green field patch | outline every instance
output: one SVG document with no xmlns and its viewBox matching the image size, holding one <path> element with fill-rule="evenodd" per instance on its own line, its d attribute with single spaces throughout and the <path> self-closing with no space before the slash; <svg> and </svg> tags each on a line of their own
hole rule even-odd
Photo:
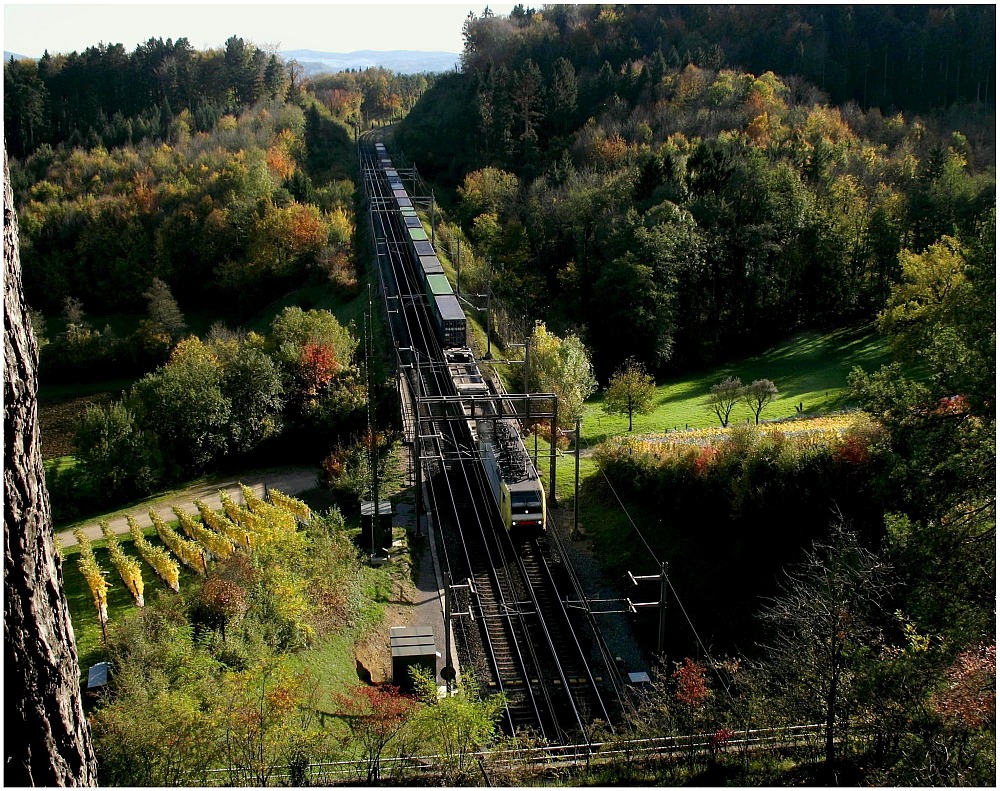
<svg viewBox="0 0 1000 791">
<path fill-rule="evenodd" d="M 712 386 L 730 376 L 739 377 L 745 385 L 757 379 L 770 379 L 778 387 L 778 396 L 762 413 L 761 420 L 776 420 L 795 416 L 801 413 L 816 415 L 847 408 L 851 405 L 846 378 L 855 365 L 872 372 L 890 360 L 888 345 L 870 326 L 833 331 L 829 333 L 805 332 L 794 336 L 761 354 L 682 378 L 659 383 L 654 401 L 656 405 L 650 414 L 633 416 L 634 433 L 650 433 L 720 425 L 719 420 L 705 402 Z M 583 423 L 584 445 L 594 445 L 616 434 L 627 433 L 628 416 L 609 415 L 603 411 L 603 392 L 599 392 L 585 404 Z M 753 416 L 747 407 L 738 403 L 729 419 L 731 423 L 745 422 Z"/>
</svg>

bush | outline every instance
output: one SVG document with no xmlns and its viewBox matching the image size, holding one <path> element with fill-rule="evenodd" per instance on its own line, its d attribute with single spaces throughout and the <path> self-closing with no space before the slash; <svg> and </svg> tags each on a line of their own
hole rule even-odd
<svg viewBox="0 0 1000 791">
<path fill-rule="evenodd" d="M 624 500 L 658 557 L 670 561 L 672 581 L 683 594 L 691 619 L 725 650 L 745 649 L 759 639 L 751 620 L 759 598 L 773 594 L 782 567 L 797 560 L 807 543 L 824 535 L 837 510 L 868 540 L 878 540 L 883 530 L 881 517 L 887 497 L 882 485 L 887 462 L 878 430 L 862 425 L 835 436 L 794 436 L 792 432 L 741 425 L 729 430 L 726 438 L 704 441 L 682 433 L 678 442 L 658 442 L 619 438 L 601 444 L 593 456 L 618 495 Z M 626 541 L 620 532 L 601 539 L 616 545 L 621 569 L 645 568 L 648 560 L 640 542 Z M 622 545 L 633 546 L 632 554 L 620 552 Z"/>
<path fill-rule="evenodd" d="M 88 406 L 76 433 L 77 457 L 85 487 L 101 500 L 119 502 L 134 499 L 148 494 L 155 490 L 162 476 L 162 460 L 155 437 L 141 428 L 133 412 L 121 402 L 114 402 L 107 406 Z"/>
</svg>

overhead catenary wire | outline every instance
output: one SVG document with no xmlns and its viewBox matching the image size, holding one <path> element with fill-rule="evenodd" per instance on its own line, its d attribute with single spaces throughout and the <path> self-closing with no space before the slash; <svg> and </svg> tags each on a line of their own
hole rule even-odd
<svg viewBox="0 0 1000 791">
<path fill-rule="evenodd" d="M 683 605 L 670 577 L 666 574 L 666 581 L 688 625 L 695 637 L 698 644 L 711 664 L 727 695 L 732 702 L 733 697 L 723 675 L 717 670 L 718 662 L 710 653 Z M 604 480 L 631 524 L 636 533 L 658 566 L 661 567 L 661 562 L 631 515 L 609 479 L 605 471 L 598 466 Z M 582 437 L 577 436 L 575 441 L 583 442 Z M 588 450 L 592 448 L 589 443 L 585 443 Z"/>
<path fill-rule="evenodd" d="M 388 206 L 382 207 L 383 184 L 379 173 L 365 162 L 366 184 L 377 197 L 372 201 L 371 222 L 382 229 L 381 238 L 376 238 L 377 251 L 385 250 L 378 263 L 386 263 L 387 272 L 383 282 L 391 277 L 395 282 L 391 285 L 398 294 L 398 310 L 388 312 L 400 314 L 389 319 L 399 323 L 403 341 L 395 346 L 400 361 L 414 383 L 418 444 L 435 445 L 429 457 L 424 456 L 424 449 L 417 449 L 416 465 L 421 465 L 425 459 L 436 472 L 437 483 L 429 487 L 429 498 L 439 516 L 454 515 L 454 525 L 462 524 L 458 541 L 440 542 L 450 569 L 450 552 L 465 553 L 465 563 L 472 570 L 463 534 L 485 533 L 488 522 L 500 512 L 493 514 L 496 504 L 485 506 L 489 514 L 480 512 L 481 502 L 490 503 L 484 472 L 478 464 L 468 466 L 460 459 L 456 468 L 449 470 L 442 444 L 447 441 L 458 449 L 456 429 L 451 423 L 445 402 L 438 393 L 446 397 L 456 386 L 447 370 L 432 363 L 443 354 L 436 333 L 432 328 L 422 290 L 414 285 L 415 274 L 410 271 L 409 259 L 399 253 L 406 247 L 399 243 L 397 233 L 406 240 L 406 230 L 396 227 L 398 220 Z M 546 623 L 541 624 L 542 641 L 519 639 L 514 641 L 510 650 L 519 653 L 524 650 L 534 657 L 536 650 L 545 646 L 552 654 L 561 680 L 552 685 L 543 685 L 542 689 L 547 699 L 550 690 L 564 694 L 571 703 L 577 726 L 582 727 L 569 680 L 562 668 Z M 526 609 L 515 587 L 508 583 L 501 587 L 490 585 L 498 597 L 498 614 L 507 620 L 513 630 L 513 619 L 523 619 L 538 610 L 537 602 Z M 493 578 L 499 573 L 510 577 L 514 572 L 502 558 L 489 558 L 488 568 Z M 458 520 L 456 491 L 464 498 L 467 490 L 473 499 L 463 509 L 472 508 L 472 512 L 463 511 L 463 520 Z M 521 683 L 531 697 L 535 696 L 533 676 L 525 667 L 525 675 Z M 553 709 L 551 713 L 556 730 L 565 738 L 560 717 Z M 435 520 L 436 532 L 442 535 L 447 519 Z M 486 555 L 492 555 L 491 541 L 483 541 Z M 456 478 L 457 489 L 453 489 L 449 474 Z M 485 627 L 485 616 L 481 611 L 478 620 Z M 536 656 L 532 661 L 535 668 L 542 669 Z M 521 626 L 522 638 L 527 635 L 527 626 Z M 420 397 L 421 392 L 429 393 L 426 401 Z M 471 453 L 465 461 L 475 459 L 477 454 Z M 478 610 L 482 609 L 478 601 L 472 605 Z M 447 440 L 450 431 L 455 440 Z M 528 588 L 534 601 L 533 588 Z"/>
</svg>

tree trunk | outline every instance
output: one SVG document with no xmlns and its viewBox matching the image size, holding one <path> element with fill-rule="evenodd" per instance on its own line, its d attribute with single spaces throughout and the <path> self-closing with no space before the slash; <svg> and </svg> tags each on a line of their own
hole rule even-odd
<svg viewBox="0 0 1000 791">
<path fill-rule="evenodd" d="M 61 560 L 55 550 L 48 495 L 45 487 L 37 419 L 37 350 L 22 289 L 17 227 L 5 152 L 4 157 L 4 418 L 4 631 L 5 695 L 4 781 L 7 786 L 61 786 L 96 785 L 96 760 L 83 710 L 76 648 L 61 574 Z"/>
<path fill-rule="evenodd" d="M 825 741 L 825 761 L 828 768 L 832 767 L 836 758 L 835 745 L 835 734 L 838 687 L 840 670 L 839 663 L 839 649 L 834 648 L 834 662 L 829 681 L 826 706 Z"/>
</svg>

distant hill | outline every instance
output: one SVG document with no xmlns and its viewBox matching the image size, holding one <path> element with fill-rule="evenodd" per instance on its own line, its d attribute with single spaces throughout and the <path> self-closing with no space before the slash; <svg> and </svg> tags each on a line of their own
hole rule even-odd
<svg viewBox="0 0 1000 791">
<path fill-rule="evenodd" d="M 27 56 L 16 53 L 11 52 L 4 50 L 3 55 L 3 59 L 5 63 L 10 61 L 11 57 L 16 61 L 28 59 L 34 59 Z"/>
<path fill-rule="evenodd" d="M 458 64 L 460 56 L 456 53 L 436 51 L 411 51 L 405 50 L 383 51 L 364 50 L 346 53 L 324 52 L 305 49 L 279 51 L 278 55 L 287 60 L 294 59 L 302 65 L 307 76 L 351 69 L 362 69 L 375 66 L 380 66 L 401 74 L 450 71 Z"/>
</svg>

